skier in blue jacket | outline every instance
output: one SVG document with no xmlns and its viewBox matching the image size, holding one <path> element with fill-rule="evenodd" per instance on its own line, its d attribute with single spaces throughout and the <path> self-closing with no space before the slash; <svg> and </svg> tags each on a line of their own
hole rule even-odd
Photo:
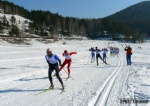
<svg viewBox="0 0 150 106">
<path fill-rule="evenodd" d="M 92 47 L 88 50 L 91 51 L 91 63 L 95 61 L 95 52 L 94 47 Z"/>
<path fill-rule="evenodd" d="M 61 61 L 57 55 L 52 53 L 52 50 L 48 48 L 47 51 L 46 49 L 47 55 L 45 57 L 47 62 L 49 66 L 48 76 L 49 78 L 50 84 L 51 84 L 49 88 L 52 89 L 54 89 L 54 86 L 52 78 L 52 73 L 54 69 L 56 73 L 56 76 L 61 84 L 62 85 L 62 89 L 64 89 L 63 81 L 62 80 L 60 76 L 59 75 L 59 70 L 58 61 L 60 66 L 61 66 Z"/>
<path fill-rule="evenodd" d="M 106 49 L 105 47 L 103 50 L 102 48 L 103 54 L 103 59 L 106 64 L 106 55 L 108 51 L 107 47 Z"/>
</svg>

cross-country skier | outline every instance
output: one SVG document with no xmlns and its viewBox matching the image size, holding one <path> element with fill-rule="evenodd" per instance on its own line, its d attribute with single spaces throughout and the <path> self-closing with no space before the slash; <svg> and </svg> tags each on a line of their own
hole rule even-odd
<svg viewBox="0 0 150 106">
<path fill-rule="evenodd" d="M 131 61 L 132 49 L 130 46 L 130 45 L 126 47 L 125 48 L 124 50 L 126 51 L 126 55 L 127 65 L 131 65 Z"/>
<path fill-rule="evenodd" d="M 95 61 L 95 52 L 94 47 L 92 47 L 88 50 L 91 51 L 91 63 Z"/>
<path fill-rule="evenodd" d="M 99 58 L 106 64 L 108 63 L 104 62 L 104 61 L 100 54 L 101 50 L 96 47 L 95 48 L 96 55 L 97 67 L 99 65 L 98 62 L 98 58 Z"/>
<path fill-rule="evenodd" d="M 110 50 L 110 55 L 112 58 L 113 54 L 113 47 L 111 45 Z"/>
<path fill-rule="evenodd" d="M 105 49 L 102 49 L 103 53 L 103 60 L 106 64 L 106 55 L 108 51 L 107 48 L 103 48 Z"/>
<path fill-rule="evenodd" d="M 63 81 L 62 80 L 60 76 L 59 75 L 59 70 L 58 61 L 60 66 L 61 66 L 61 61 L 57 55 L 52 53 L 52 50 L 48 48 L 47 51 L 46 49 L 47 55 L 45 57 L 47 62 L 49 66 L 48 76 L 49 78 L 50 84 L 51 84 L 49 88 L 52 89 L 54 89 L 54 86 L 52 78 L 52 73 L 54 69 L 56 73 L 56 76 L 61 84 L 62 85 L 62 89 L 64 89 Z"/>
<path fill-rule="evenodd" d="M 119 52 L 119 48 L 116 48 L 115 52 L 118 58 Z"/>
<path fill-rule="evenodd" d="M 62 54 L 65 58 L 65 60 L 62 65 L 60 69 L 59 68 L 59 73 L 65 65 L 68 64 L 67 68 L 68 70 L 68 78 L 70 78 L 70 67 L 72 62 L 71 55 L 73 54 L 77 54 L 77 52 L 70 52 L 70 53 L 66 50 L 65 49 L 63 54 Z"/>
</svg>

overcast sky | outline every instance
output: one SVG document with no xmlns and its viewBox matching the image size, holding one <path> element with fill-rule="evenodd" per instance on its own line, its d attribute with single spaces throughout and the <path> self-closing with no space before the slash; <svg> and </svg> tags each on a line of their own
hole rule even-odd
<svg viewBox="0 0 150 106">
<path fill-rule="evenodd" d="M 140 2 L 143 1 L 149 1 L 147 0 L 6 0 L 12 2 L 14 2 L 13 3 L 23 7 L 26 9 L 31 10 L 47 10 L 53 13 L 58 13 L 63 16 L 67 16 L 79 18 L 102 18 L 115 13 L 128 7 L 135 4 Z"/>
</svg>

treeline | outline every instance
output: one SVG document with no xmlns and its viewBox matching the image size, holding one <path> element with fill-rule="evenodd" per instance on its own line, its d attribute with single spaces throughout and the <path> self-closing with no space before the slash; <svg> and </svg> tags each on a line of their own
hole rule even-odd
<svg viewBox="0 0 150 106">
<path fill-rule="evenodd" d="M 84 36 L 88 37 L 93 39 L 101 37 L 101 35 L 106 35 L 106 36 L 111 38 L 112 39 L 118 39 L 119 37 L 115 35 L 125 35 L 124 40 L 130 41 L 129 40 L 135 41 L 140 40 L 142 39 L 143 41 L 150 32 L 145 28 L 145 27 L 140 28 L 142 24 L 144 26 L 146 21 L 143 22 L 141 19 L 136 21 L 135 21 L 132 18 L 132 14 L 129 18 L 125 18 L 129 16 L 126 10 L 124 13 L 124 11 L 117 13 L 114 15 L 101 19 L 82 19 L 71 17 L 63 17 L 57 13 L 56 14 L 49 12 L 51 11 L 33 10 L 29 11 L 25 9 L 10 2 L 6 1 L 0 1 L 0 8 L 4 9 L 6 14 L 17 14 L 25 17 L 31 20 L 29 32 L 32 33 L 38 33 L 41 35 L 47 36 L 48 34 L 44 32 L 48 31 L 51 35 L 56 35 L 61 34 L 65 36 L 77 35 Z M 138 24 L 134 25 L 135 24 L 134 22 L 139 22 Z M 134 10 L 133 8 L 133 11 L 136 11 L 136 9 Z M 138 14 L 140 13 L 136 13 L 134 14 Z M 129 20 L 131 19 L 133 20 L 131 21 Z M 120 15 L 117 14 L 122 14 Z"/>
<path fill-rule="evenodd" d="M 30 16 L 30 12 L 26 9 L 24 9 L 24 8 L 14 4 L 14 3 L 6 1 L 7 0 L 3 1 L 5 0 L 0 0 L 0 9 L 4 9 L 4 13 L 7 14 L 17 14 L 24 17 L 28 18 Z"/>
<path fill-rule="evenodd" d="M 125 23 L 133 29 L 134 29 L 134 31 L 138 38 L 140 39 L 148 37 L 150 37 L 150 20 L 149 22 L 150 16 L 150 1 L 145 1 L 141 2 L 132 6 L 129 7 L 125 9 L 114 14 L 107 17 L 105 18 L 111 21 L 119 22 L 123 22 Z"/>
</svg>

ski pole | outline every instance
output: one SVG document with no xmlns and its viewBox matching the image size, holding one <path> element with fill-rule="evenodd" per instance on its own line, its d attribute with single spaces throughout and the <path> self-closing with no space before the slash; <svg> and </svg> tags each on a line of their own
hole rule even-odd
<svg viewBox="0 0 150 106">
<path fill-rule="evenodd" d="M 68 74 L 66 70 L 63 68 L 64 71 Z M 74 78 L 72 78 L 71 74 L 70 76 L 74 81 Z"/>
<path fill-rule="evenodd" d="M 125 43 L 126 47 L 128 46 L 126 45 Z"/>
<path fill-rule="evenodd" d="M 123 45 L 121 43 L 121 45 L 123 48 L 124 49 Z"/>
</svg>

